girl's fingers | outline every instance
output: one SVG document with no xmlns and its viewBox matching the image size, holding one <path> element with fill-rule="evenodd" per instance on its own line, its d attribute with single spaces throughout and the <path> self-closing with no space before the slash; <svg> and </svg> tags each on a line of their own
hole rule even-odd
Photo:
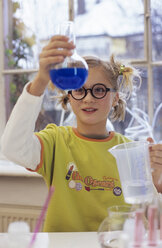
<svg viewBox="0 0 162 248">
<path fill-rule="evenodd" d="M 43 50 L 48 50 L 56 48 L 57 49 L 74 49 L 75 47 L 75 45 L 71 42 L 56 41 L 54 42 L 52 42 L 47 45 Z"/>
<path fill-rule="evenodd" d="M 75 47 L 73 43 L 68 41 L 69 40 L 67 37 L 59 35 L 55 36 L 53 36 L 49 42 L 49 44 L 43 48 L 41 53 L 39 57 L 39 77 L 44 79 L 45 82 L 46 81 L 45 78 L 48 78 L 49 80 L 49 73 L 50 65 L 54 64 L 58 64 L 63 62 L 65 58 L 65 57 L 73 55 L 72 54 L 72 49 L 76 48 Z"/>
<path fill-rule="evenodd" d="M 62 56 L 67 57 L 65 56 L 70 56 L 72 55 L 72 51 L 65 49 L 60 50 L 56 49 L 51 49 L 49 50 L 44 50 L 40 55 L 40 59 L 43 58 L 54 56 Z"/>
<path fill-rule="evenodd" d="M 154 143 L 154 140 L 150 137 L 148 137 L 147 140 L 149 143 Z"/>
<path fill-rule="evenodd" d="M 155 170 L 160 169 L 160 173 L 161 171 L 162 167 L 161 169 L 161 164 L 157 163 L 154 162 L 153 164 L 151 163 L 152 170 L 153 168 Z"/>
<path fill-rule="evenodd" d="M 50 57 L 44 58 L 41 60 L 40 61 L 40 67 L 43 67 L 49 69 L 47 67 L 51 64 L 55 64 L 63 62 L 64 58 L 63 56 L 57 56 L 53 57 Z"/>
<path fill-rule="evenodd" d="M 150 153 L 150 158 L 151 166 L 155 173 L 156 172 L 157 174 L 157 170 L 159 170 L 161 174 L 162 168 L 162 144 L 152 144 L 150 148 L 149 147 Z"/>
<path fill-rule="evenodd" d="M 152 158 L 153 157 L 158 157 L 162 159 L 162 151 L 158 150 L 153 150 L 150 152 Z"/>
<path fill-rule="evenodd" d="M 161 157 L 162 155 L 162 144 L 154 144 L 152 145 L 151 146 L 151 150 L 153 151 L 157 151 L 161 152 Z"/>
<path fill-rule="evenodd" d="M 150 153 L 150 159 L 154 162 L 158 161 L 158 162 L 162 164 L 162 144 L 154 144 L 156 145 L 151 145 L 153 146 L 149 147 Z"/>
<path fill-rule="evenodd" d="M 161 165 L 161 169 L 162 169 L 162 159 L 159 157 L 151 157 L 151 163 L 156 164 L 157 164 Z"/>
<path fill-rule="evenodd" d="M 75 46 L 72 41 L 70 41 L 62 39 L 53 39 L 52 41 L 51 39 L 47 46 L 44 47 L 43 50 L 47 50 L 55 48 L 61 48 L 74 49 L 75 47 Z"/>
<path fill-rule="evenodd" d="M 50 41 L 61 40 L 68 41 L 69 39 L 67 36 L 63 35 L 54 35 L 56 36 L 52 36 L 50 40 Z"/>
</svg>

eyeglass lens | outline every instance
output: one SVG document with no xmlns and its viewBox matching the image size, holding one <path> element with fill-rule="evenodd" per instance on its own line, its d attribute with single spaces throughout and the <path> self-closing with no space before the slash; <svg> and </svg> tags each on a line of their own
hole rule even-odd
<svg viewBox="0 0 162 248">
<path fill-rule="evenodd" d="M 76 90 L 72 90 L 72 93 L 71 93 L 74 98 L 77 99 L 81 99 L 85 97 L 87 95 L 88 91 L 88 90 L 90 91 L 92 96 L 99 99 L 104 97 L 106 95 L 107 91 L 107 89 L 105 85 L 99 84 L 94 85 L 91 89 L 87 89 L 86 89 L 83 87 L 79 89 Z"/>
</svg>

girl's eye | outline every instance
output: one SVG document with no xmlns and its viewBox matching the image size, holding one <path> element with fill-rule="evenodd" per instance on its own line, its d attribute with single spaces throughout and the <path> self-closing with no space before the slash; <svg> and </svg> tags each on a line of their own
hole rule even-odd
<svg viewBox="0 0 162 248">
<path fill-rule="evenodd" d="M 83 88 L 80 88 L 73 91 L 75 92 L 73 93 L 82 94 L 84 93 L 84 89 Z"/>
<path fill-rule="evenodd" d="M 101 93 L 105 92 L 105 88 L 101 87 L 97 87 L 94 89 L 95 93 Z"/>
</svg>

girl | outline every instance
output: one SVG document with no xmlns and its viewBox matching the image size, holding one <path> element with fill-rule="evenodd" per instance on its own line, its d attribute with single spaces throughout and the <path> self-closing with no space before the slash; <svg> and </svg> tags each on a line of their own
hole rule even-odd
<svg viewBox="0 0 162 248">
<path fill-rule="evenodd" d="M 129 142 L 129 140 L 121 134 L 107 130 L 106 124 L 109 114 L 112 120 L 123 120 L 125 112 L 125 99 L 130 95 L 134 81 L 135 76 L 140 78 L 136 70 L 132 67 L 123 65 L 119 62 L 115 62 L 112 56 L 110 62 L 106 62 L 94 57 L 85 58 L 89 67 L 89 73 L 87 81 L 81 89 L 69 91 L 62 94 L 60 101 L 64 108 L 69 103 L 76 117 L 77 124 L 76 128 L 68 126 L 57 126 L 54 124 L 49 124 L 44 130 L 34 134 L 34 127 L 40 110 L 43 97 L 43 93 L 49 81 L 49 68 L 50 64 L 56 64 L 62 62 L 66 56 L 70 56 L 74 47 L 73 43 L 69 42 L 65 36 L 54 36 L 43 50 L 40 56 L 40 68 L 33 82 L 27 84 L 12 113 L 2 138 L 2 151 L 7 158 L 31 170 L 40 173 L 44 178 L 48 187 L 55 184 L 55 193 L 49 204 L 44 227 L 44 231 L 48 232 L 96 231 L 100 223 L 107 215 L 107 208 L 113 205 L 120 205 L 125 204 L 122 192 L 121 185 L 115 159 L 108 151 L 112 146 L 125 142 Z M 120 81 L 120 74 L 122 78 Z"/>
</svg>

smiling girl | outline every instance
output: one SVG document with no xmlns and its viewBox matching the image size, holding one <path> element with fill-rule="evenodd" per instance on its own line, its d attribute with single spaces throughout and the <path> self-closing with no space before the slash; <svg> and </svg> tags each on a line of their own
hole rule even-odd
<svg viewBox="0 0 162 248">
<path fill-rule="evenodd" d="M 70 56 L 74 47 L 73 43 L 69 42 L 67 37 L 63 36 L 54 36 L 40 54 L 40 65 L 39 70 L 34 80 L 26 85 L 12 112 L 10 119 L 7 124 L 2 139 L 2 151 L 7 158 L 33 171 L 36 171 L 43 176 L 49 189 L 50 185 L 55 185 L 55 193 L 50 202 L 48 209 L 44 227 L 44 231 L 50 232 L 97 231 L 100 223 L 107 215 L 107 208 L 113 205 L 120 205 L 125 204 L 118 172 L 115 159 L 108 151 L 111 147 L 124 142 L 129 142 L 129 140 L 121 134 L 108 130 L 106 126 L 108 116 L 113 120 L 124 120 L 126 101 L 132 90 L 135 77 L 140 78 L 138 73 L 132 66 L 125 66 L 111 57 L 110 62 L 103 61 L 96 57 L 84 57 L 89 67 L 88 79 L 82 88 L 61 93 L 60 100 L 64 109 L 69 103 L 76 117 L 77 127 L 65 126 L 58 126 L 54 124 L 50 124 L 43 130 L 34 134 L 35 125 L 41 106 L 45 89 L 49 81 L 49 65 L 63 62 L 66 56 Z"/>
</svg>

